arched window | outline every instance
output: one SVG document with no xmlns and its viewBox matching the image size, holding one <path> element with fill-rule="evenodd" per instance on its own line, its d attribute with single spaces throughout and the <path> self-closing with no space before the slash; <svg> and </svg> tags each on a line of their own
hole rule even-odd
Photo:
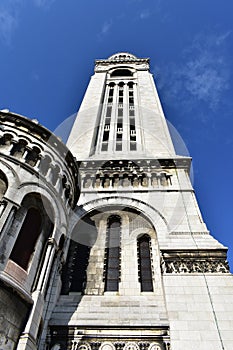
<svg viewBox="0 0 233 350">
<path fill-rule="evenodd" d="M 128 69 L 116 69 L 118 70 L 114 70 L 111 75 L 111 77 L 124 76 L 133 76 L 133 73 Z"/>
<path fill-rule="evenodd" d="M 50 166 L 52 160 L 51 159 L 48 155 L 45 155 L 42 159 L 41 157 L 40 167 L 41 173 L 44 175 L 46 175 Z"/>
<path fill-rule="evenodd" d="M 41 152 L 39 148 L 34 146 L 31 150 L 29 150 L 27 154 L 25 159 L 26 163 L 32 166 L 33 167 L 35 166 L 40 156 L 40 152 Z"/>
<path fill-rule="evenodd" d="M 120 275 L 120 247 L 121 225 L 121 218 L 116 215 L 112 215 L 108 218 L 107 227 L 106 243 L 105 254 L 105 291 L 118 291 Z"/>
<path fill-rule="evenodd" d="M 21 139 L 16 143 L 15 143 L 10 153 L 13 156 L 17 158 L 21 158 L 24 154 L 26 149 L 27 143 L 28 142 L 23 139 Z"/>
<path fill-rule="evenodd" d="M 3 147 L 6 146 L 10 146 L 12 142 L 13 136 L 10 134 L 4 134 L 0 139 L 0 147 L 3 146 Z"/>
<path fill-rule="evenodd" d="M 141 292 L 152 292 L 153 290 L 152 275 L 151 260 L 150 243 L 150 237 L 146 234 L 145 233 L 142 237 L 138 238 L 137 242 L 138 256 L 138 263 L 139 281 L 141 284 Z"/>
<path fill-rule="evenodd" d="M 32 207 L 28 209 L 28 210 L 19 233 L 15 244 L 10 256 L 10 259 L 20 266 L 24 269 L 27 270 L 28 265 L 32 254 L 34 251 L 35 245 L 41 231 L 42 221 L 42 217 L 38 209 Z"/>
</svg>

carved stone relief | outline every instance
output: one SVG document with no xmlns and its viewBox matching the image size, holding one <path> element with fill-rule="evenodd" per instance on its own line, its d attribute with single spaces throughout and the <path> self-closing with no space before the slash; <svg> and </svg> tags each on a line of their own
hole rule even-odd
<svg viewBox="0 0 233 350">
<path fill-rule="evenodd" d="M 130 342 L 126 344 L 124 348 L 124 350 L 140 350 L 139 345 L 138 347 L 137 343 L 133 342 Z"/>
<path fill-rule="evenodd" d="M 148 349 L 149 350 L 161 350 L 160 344 L 159 346 L 157 343 L 151 343 Z"/>
<path fill-rule="evenodd" d="M 116 350 L 116 349 L 113 343 L 109 342 L 103 342 L 99 348 L 99 350 Z"/>
<path fill-rule="evenodd" d="M 159 350 L 170 349 L 168 348 L 166 343 L 162 341 L 156 342 L 149 343 L 151 342 L 131 342 L 133 341 L 126 342 L 128 341 L 122 342 L 118 341 L 118 342 L 111 341 L 97 342 L 81 342 L 78 340 L 72 340 L 71 345 L 67 350 L 121 350 Z M 55 346 L 60 346 L 57 342 L 52 348 L 51 350 L 59 350 L 60 348 Z"/>
<path fill-rule="evenodd" d="M 161 268 L 163 273 L 229 273 L 229 266 L 223 251 L 221 256 L 209 256 L 209 251 L 203 251 L 202 253 L 193 251 L 195 252 L 190 253 L 186 252 L 179 252 L 170 254 L 166 253 L 162 253 L 161 260 Z"/>
<path fill-rule="evenodd" d="M 90 344 L 86 342 L 82 343 L 81 343 L 78 341 L 73 340 L 72 343 L 72 345 L 71 350 L 91 350 L 91 348 Z"/>
</svg>

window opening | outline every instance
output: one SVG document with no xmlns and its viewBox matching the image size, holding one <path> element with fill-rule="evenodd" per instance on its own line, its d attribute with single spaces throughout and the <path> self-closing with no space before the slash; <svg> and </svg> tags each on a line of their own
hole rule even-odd
<svg viewBox="0 0 233 350">
<path fill-rule="evenodd" d="M 118 215 L 113 215 L 109 217 L 107 225 L 106 245 L 105 252 L 105 263 L 106 261 L 105 270 L 105 291 L 118 291 L 120 275 L 120 246 L 121 224 L 121 219 Z"/>
<path fill-rule="evenodd" d="M 89 217 L 84 217 L 75 227 L 72 233 L 72 238 L 70 241 L 68 253 L 67 257 L 67 261 L 63 267 L 62 276 L 62 287 L 61 294 L 67 294 L 70 292 L 79 292 L 84 294 L 87 285 L 88 277 L 87 270 L 88 268 L 91 249 L 95 242 L 98 234 L 96 229 L 95 222 Z M 90 281 L 92 284 L 98 282 L 92 279 Z"/>
<path fill-rule="evenodd" d="M 90 252 L 90 247 L 83 245 L 79 243 L 75 243 L 75 253 L 74 255 L 75 259 L 75 263 L 73 267 L 75 270 L 75 278 L 72 279 L 70 287 L 70 292 L 83 292 L 85 288 L 86 284 L 86 271 L 88 263 Z"/>
<path fill-rule="evenodd" d="M 123 106 L 118 106 L 118 119 L 122 119 L 123 115 Z"/>
<path fill-rule="evenodd" d="M 12 143 L 13 136 L 10 134 L 4 134 L 0 139 L 0 146 L 10 146 Z"/>
<path fill-rule="evenodd" d="M 124 76 L 133 76 L 133 74 L 130 70 L 126 69 L 118 69 L 114 71 L 113 71 L 111 75 L 111 77 Z"/>
<path fill-rule="evenodd" d="M 21 139 L 16 143 L 15 143 L 10 153 L 13 156 L 17 158 L 21 158 L 23 155 L 26 149 L 27 143 L 25 140 Z"/>
<path fill-rule="evenodd" d="M 137 150 L 136 135 L 135 115 L 134 106 L 134 97 L 133 84 L 131 81 L 129 84 L 128 82 L 129 94 L 129 125 L 130 123 L 129 131 L 130 149 L 130 151 L 135 151 Z"/>
<path fill-rule="evenodd" d="M 151 246 L 150 248 L 151 243 L 150 238 L 149 236 L 145 234 L 137 240 L 138 258 L 138 263 L 139 281 L 141 285 L 141 292 L 152 292 L 153 290 L 152 276 L 151 257 Z"/>
<path fill-rule="evenodd" d="M 129 115 L 130 117 L 134 116 L 134 109 L 130 108 L 129 111 Z"/>
<path fill-rule="evenodd" d="M 40 212 L 35 208 L 33 207 L 28 209 L 27 213 L 15 243 L 14 247 L 10 256 L 10 259 L 20 266 L 27 271 L 28 266 L 31 256 L 34 251 L 37 240 L 41 231 L 42 222 L 42 218 Z"/>
<path fill-rule="evenodd" d="M 113 82 L 109 87 L 108 97 L 107 101 L 108 105 L 107 104 L 106 112 L 104 120 L 104 128 L 102 138 L 101 147 L 101 151 L 106 151 L 108 150 L 108 146 L 110 130 L 111 119 L 112 111 L 112 107 L 114 91 L 115 84 Z"/>
<path fill-rule="evenodd" d="M 32 147 L 32 149 L 28 151 L 27 156 L 26 154 L 25 162 L 33 167 L 35 166 L 40 157 L 40 152 L 41 152 L 39 148 L 37 147 Z"/>
</svg>

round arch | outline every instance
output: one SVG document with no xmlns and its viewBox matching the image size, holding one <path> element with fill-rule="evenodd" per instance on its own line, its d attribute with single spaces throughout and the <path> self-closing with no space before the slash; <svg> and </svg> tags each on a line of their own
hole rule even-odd
<svg viewBox="0 0 233 350">
<path fill-rule="evenodd" d="M 49 204 L 53 212 L 54 220 L 54 224 L 55 228 L 59 228 L 59 230 L 55 229 L 53 234 L 53 238 L 55 238 L 57 242 L 59 242 L 60 236 L 67 233 L 67 228 L 68 224 L 67 220 L 66 211 L 62 204 L 57 200 L 56 199 L 56 198 L 60 198 L 54 194 L 49 188 L 41 183 L 40 185 L 39 185 L 35 183 L 27 182 L 26 182 L 20 185 L 17 193 L 18 199 L 18 203 L 21 204 L 24 198 L 25 197 L 31 193 L 34 193 L 44 197 Z"/>
<path fill-rule="evenodd" d="M 19 177 L 17 173 L 10 165 L 10 164 L 2 159 L 1 158 L 0 164 L 1 162 L 1 170 L 4 174 L 5 175 L 7 180 L 8 186 L 7 190 L 4 196 L 10 196 L 10 191 L 15 197 L 15 192 L 16 190 L 20 184 L 20 182 Z"/>
<path fill-rule="evenodd" d="M 111 77 L 133 77 L 133 73 L 132 70 L 124 67 L 120 67 L 118 68 L 113 70 L 110 74 Z"/>
<path fill-rule="evenodd" d="M 125 209 L 133 209 L 144 215 L 142 216 L 149 221 L 156 232 L 158 237 L 163 238 L 169 231 L 169 226 L 165 218 L 157 209 L 146 203 L 137 199 L 126 197 L 121 197 L 120 200 L 121 202 L 119 204 L 119 196 L 109 197 L 101 198 L 90 201 L 79 207 L 77 207 L 71 220 L 71 227 L 74 227 L 78 220 L 95 210 L 104 212 L 110 210 L 113 208 L 117 208 L 121 210 L 125 208 Z"/>
<path fill-rule="evenodd" d="M 109 69 L 108 73 L 110 77 L 114 77 L 112 78 L 119 76 L 117 73 L 118 70 L 123 71 L 121 70 L 125 71 L 128 71 L 129 75 L 126 75 L 127 78 L 132 77 L 133 77 L 133 76 L 136 72 L 137 71 L 133 68 L 127 65 L 123 64 L 124 65 L 120 65 L 116 67 Z"/>
</svg>

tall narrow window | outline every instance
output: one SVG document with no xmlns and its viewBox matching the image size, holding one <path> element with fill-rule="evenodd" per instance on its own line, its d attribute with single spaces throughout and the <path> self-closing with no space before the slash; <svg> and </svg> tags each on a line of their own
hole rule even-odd
<svg viewBox="0 0 233 350">
<path fill-rule="evenodd" d="M 21 158 L 23 155 L 26 149 L 27 143 L 28 142 L 22 139 L 21 139 L 16 143 L 15 143 L 10 153 L 12 155 L 17 158 Z"/>
<path fill-rule="evenodd" d="M 119 83 L 118 100 L 117 119 L 116 138 L 116 151 L 122 151 L 122 147 L 123 129 L 123 103 L 124 87 L 124 83 L 122 82 Z"/>
<path fill-rule="evenodd" d="M 28 265 L 32 254 L 34 253 L 35 245 L 41 231 L 42 223 L 42 217 L 39 211 L 36 208 L 32 207 L 28 209 L 28 210 L 18 236 L 11 254 L 10 259 L 20 266 L 24 269 L 27 270 Z"/>
<path fill-rule="evenodd" d="M 70 282 L 69 292 L 84 292 L 84 290 L 86 286 L 86 281 L 87 277 L 86 272 L 88 264 L 90 252 L 90 247 L 87 246 L 79 243 L 73 242 L 73 247 L 74 251 L 72 265 L 72 269 L 74 273 Z"/>
<path fill-rule="evenodd" d="M 98 278 L 93 275 L 91 271 L 90 275 L 88 272 L 88 266 L 92 267 L 93 263 L 90 259 L 91 248 L 94 244 L 96 240 L 98 234 L 95 223 L 89 215 L 80 220 L 74 228 L 72 232 L 72 239 L 70 240 L 70 244 L 66 262 L 63 268 L 62 277 L 62 287 L 61 294 L 67 294 L 70 292 L 77 292 L 85 295 L 85 290 L 89 288 L 98 288 Z"/>
<path fill-rule="evenodd" d="M 110 130 L 111 119 L 112 111 L 113 100 L 115 84 L 113 83 L 112 82 L 109 86 L 109 91 L 107 101 L 107 106 L 105 115 L 104 120 L 104 129 L 102 139 L 101 151 L 106 151 L 108 150 L 108 146 Z"/>
<path fill-rule="evenodd" d="M 153 291 L 152 274 L 151 262 L 150 241 L 150 237 L 146 234 L 145 234 L 137 240 L 138 256 L 138 264 L 139 280 L 141 284 L 141 292 L 149 292 Z"/>
<path fill-rule="evenodd" d="M 136 151 L 137 147 L 136 142 L 136 132 L 135 117 L 134 100 L 134 96 L 133 83 L 131 82 L 128 83 L 129 102 L 129 121 L 130 126 L 129 130 L 130 134 L 129 136 L 130 140 L 130 150 L 132 151 Z"/>
<path fill-rule="evenodd" d="M 105 276 L 105 291 L 118 291 L 120 275 L 120 246 L 121 224 L 121 219 L 118 215 L 113 215 L 109 217 L 107 225 L 107 235 L 106 240 L 105 259 L 106 265 Z"/>
</svg>

